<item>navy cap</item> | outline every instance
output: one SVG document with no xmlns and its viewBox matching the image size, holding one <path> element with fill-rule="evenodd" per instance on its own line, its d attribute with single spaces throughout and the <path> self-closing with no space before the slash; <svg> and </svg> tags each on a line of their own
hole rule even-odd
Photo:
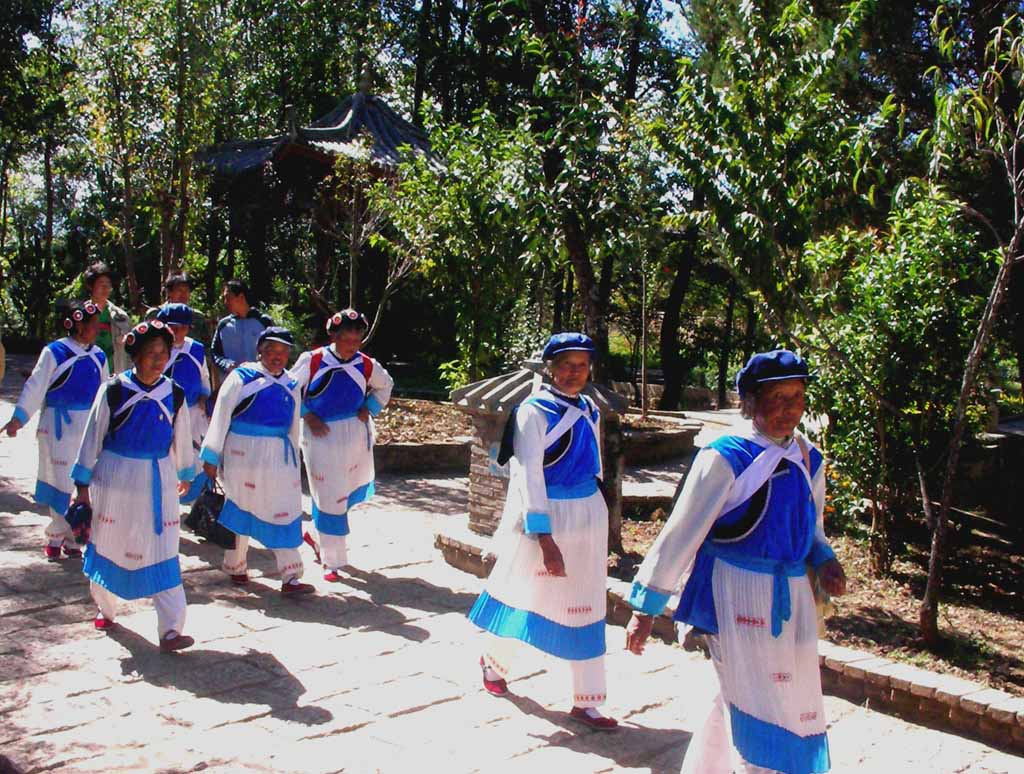
<svg viewBox="0 0 1024 774">
<path fill-rule="evenodd" d="M 124 337 L 124 343 L 127 354 L 133 358 L 139 353 L 147 341 L 154 338 L 163 338 L 169 351 L 173 345 L 173 335 L 166 325 L 158 319 L 142 322 L 133 327 Z"/>
<path fill-rule="evenodd" d="M 583 333 L 575 332 L 563 332 L 552 335 L 545 346 L 542 355 L 542 360 L 551 360 L 561 353 L 571 351 L 581 351 L 586 352 L 593 358 L 596 351 L 592 339 Z"/>
<path fill-rule="evenodd" d="M 272 341 L 286 344 L 290 347 L 294 346 L 294 338 L 290 331 L 283 327 L 279 326 L 270 326 L 263 330 L 260 334 L 257 341 L 257 347 L 262 346 L 265 342 Z"/>
<path fill-rule="evenodd" d="M 168 303 L 161 306 L 156 315 L 156 319 L 170 325 L 192 326 L 193 322 L 193 312 L 190 306 L 183 303 Z"/>
<path fill-rule="evenodd" d="M 759 385 L 768 382 L 795 379 L 811 379 L 807 363 L 798 355 L 786 349 L 778 349 L 753 355 L 743 369 L 737 374 L 736 385 L 741 398 L 745 397 Z"/>
<path fill-rule="evenodd" d="M 346 328 L 355 328 L 365 330 L 369 328 L 369 324 L 367 318 L 356 310 L 349 308 L 337 312 L 329 318 L 326 324 L 326 329 L 330 334 Z"/>
</svg>

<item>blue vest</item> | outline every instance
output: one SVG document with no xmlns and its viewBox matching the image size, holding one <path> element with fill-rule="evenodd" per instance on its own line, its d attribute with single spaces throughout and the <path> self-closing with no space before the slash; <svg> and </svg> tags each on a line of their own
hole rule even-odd
<svg viewBox="0 0 1024 774">
<path fill-rule="evenodd" d="M 293 421 L 295 402 L 291 393 L 280 385 L 275 383 L 244 399 L 234 409 L 230 431 L 248 435 L 263 435 L 286 436 L 289 432 Z M 243 385 L 247 385 L 257 380 L 266 378 L 265 374 L 261 371 L 247 367 L 240 367 L 234 370 L 242 380 Z M 289 383 L 293 389 L 297 383 L 292 379 Z"/>
<path fill-rule="evenodd" d="M 85 357 L 80 359 L 60 376 L 47 390 L 45 401 L 47 406 L 72 410 L 82 410 L 89 409 L 98 392 L 103 375 L 91 357 Z M 58 366 L 77 355 L 62 341 L 54 341 L 47 346 Z M 96 355 L 101 363 L 106 363 L 106 357 L 102 350 L 94 345 L 85 350 Z"/>
<path fill-rule="evenodd" d="M 600 472 L 600 453 L 594 432 L 586 417 L 581 417 L 560 438 L 556 439 L 544 450 L 544 476 L 548 497 L 554 499 L 564 499 L 587 496 L 597 490 L 596 479 Z M 547 421 L 547 433 L 554 429 L 568 409 L 555 399 L 555 394 L 546 390 L 531 396 L 524 401 L 541 409 Z M 574 399 L 558 396 L 560 400 L 585 410 L 594 424 L 599 420 L 599 413 L 595 405 L 582 395 Z"/>
<path fill-rule="evenodd" d="M 365 362 L 362 353 L 356 353 L 350 360 L 342 361 L 328 348 L 324 348 L 322 357 L 315 372 L 310 379 L 304 395 L 303 404 L 306 409 L 315 414 L 323 421 L 329 421 L 353 417 L 365 403 L 366 397 L 364 388 L 354 380 L 352 376 L 343 369 L 330 367 L 339 363 L 350 364 L 365 378 L 366 374 Z"/>
<path fill-rule="evenodd" d="M 173 425 L 154 400 L 144 399 L 137 402 L 125 411 L 123 407 L 135 394 L 120 383 L 121 376 L 109 380 L 106 388 L 108 405 L 110 409 L 110 426 L 102 447 L 123 456 L 138 458 L 157 459 L 166 456 L 169 452 L 173 436 Z M 172 383 L 172 389 L 160 402 L 166 407 L 172 419 L 184 401 L 184 394 L 180 387 Z M 159 388 L 169 377 L 163 376 L 152 386 L 143 385 L 132 372 L 127 378 L 138 388 L 147 393 Z"/>
<path fill-rule="evenodd" d="M 803 473 L 790 460 L 783 460 L 762 488 L 746 501 L 719 516 L 697 554 L 692 572 L 681 597 L 675 618 L 712 633 L 719 632 L 711 585 L 711 577 L 715 558 L 759 572 L 773 572 L 781 581 L 786 576 L 803 575 L 805 562 L 811 550 L 816 528 L 816 510 L 812 492 Z M 729 462 L 737 478 L 764 449 L 754 441 L 736 436 L 724 436 L 708 445 Z M 822 454 L 810 446 L 809 451 L 811 478 L 817 473 L 823 461 Z"/>
<path fill-rule="evenodd" d="M 204 363 L 205 349 L 202 344 L 187 337 L 181 353 L 164 373 L 174 380 L 184 391 L 186 402 L 191 407 L 196 405 L 200 397 L 204 396 L 205 391 L 203 387 L 201 371 L 194 361 L 183 353 L 188 353 L 200 363 Z"/>
</svg>

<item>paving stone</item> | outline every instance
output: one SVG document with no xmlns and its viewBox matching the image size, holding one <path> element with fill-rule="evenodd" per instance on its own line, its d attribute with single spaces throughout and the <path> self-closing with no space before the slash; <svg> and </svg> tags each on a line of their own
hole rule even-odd
<svg viewBox="0 0 1024 774">
<path fill-rule="evenodd" d="M 980 714 L 985 714 L 990 705 L 997 704 L 1008 700 L 1012 698 L 1010 695 L 1002 691 L 994 689 L 984 689 L 974 693 L 963 695 L 960 699 L 960 706 L 964 709 L 968 711 Z"/>
</svg>

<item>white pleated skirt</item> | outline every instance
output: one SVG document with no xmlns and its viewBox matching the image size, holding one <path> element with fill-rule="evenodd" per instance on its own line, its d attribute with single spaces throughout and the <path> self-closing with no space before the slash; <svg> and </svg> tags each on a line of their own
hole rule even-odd
<svg viewBox="0 0 1024 774">
<path fill-rule="evenodd" d="M 228 433 L 222 454 L 223 482 L 226 497 L 238 507 L 261 521 L 275 525 L 288 524 L 301 516 L 301 480 L 300 469 L 281 438 Z"/>
<path fill-rule="evenodd" d="M 301 445 L 306 464 L 311 496 L 318 509 L 326 514 L 341 515 L 347 513 L 350 507 L 364 500 L 368 485 L 374 480 L 373 441 L 372 420 L 365 423 L 354 417 L 328 422 L 329 432 L 325 437 L 316 437 L 303 422 Z M 348 503 L 354 493 L 356 502 Z"/>
<path fill-rule="evenodd" d="M 586 497 L 568 500 L 549 500 L 552 536 L 561 551 L 565 566 L 566 577 L 552 576 L 546 571 L 537 537 L 512 530 L 506 525 L 520 523 L 517 519 L 503 518 L 504 529 L 499 530 L 494 543 L 497 560 L 483 593 L 470 613 L 470 619 L 480 627 L 498 636 L 517 638 L 551 655 L 568 660 L 590 659 L 605 654 L 605 640 L 608 512 L 603 496 L 598 491 Z M 518 498 L 514 486 L 510 491 L 510 504 L 519 508 Z"/>
<path fill-rule="evenodd" d="M 712 575 L 712 587 L 719 628 L 718 637 L 721 659 L 717 664 L 723 698 L 728 709 L 734 745 L 745 760 L 760 766 L 798 774 L 828 771 L 829 765 L 825 718 L 817 650 L 817 617 L 813 595 L 807 576 L 788 577 L 791 615 L 777 638 L 771 635 L 773 575 L 737 567 L 716 559 Z"/>
<path fill-rule="evenodd" d="M 70 422 L 60 419 L 61 437 L 57 439 L 57 410 L 47 406 L 40 414 L 37 431 L 38 455 L 38 468 L 35 498 L 37 502 L 48 506 L 61 515 L 66 512 L 73 492 L 73 483 L 70 476 L 88 420 L 89 410 L 68 410 Z"/>
<path fill-rule="evenodd" d="M 87 548 L 83 570 L 90 579 L 124 599 L 134 599 L 152 595 L 180 584 L 179 549 L 180 518 L 177 491 L 177 473 L 170 454 L 158 460 L 125 457 L 103 449 L 94 468 L 90 491 L 93 512 L 91 542 Z M 154 500 L 154 483 L 157 489 L 161 513 L 159 535 Z M 154 482 L 154 461 L 160 479 Z"/>
</svg>

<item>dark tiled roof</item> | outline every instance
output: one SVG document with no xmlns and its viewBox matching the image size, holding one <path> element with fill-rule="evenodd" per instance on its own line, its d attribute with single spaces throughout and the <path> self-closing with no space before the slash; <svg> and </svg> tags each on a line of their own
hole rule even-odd
<svg viewBox="0 0 1024 774">
<path fill-rule="evenodd" d="M 393 168 L 400 164 L 402 146 L 408 146 L 415 153 L 425 155 L 434 167 L 440 169 L 442 164 L 431 154 L 429 138 L 426 133 L 400 116 L 378 97 L 358 91 L 341 102 L 331 111 L 306 127 L 297 127 L 296 136 L 283 135 L 260 140 L 224 143 L 200 153 L 198 159 L 218 177 L 233 178 L 259 169 L 268 162 L 278 157 L 288 146 L 303 146 L 331 157 L 343 155 L 367 160 L 382 167 Z"/>
</svg>

